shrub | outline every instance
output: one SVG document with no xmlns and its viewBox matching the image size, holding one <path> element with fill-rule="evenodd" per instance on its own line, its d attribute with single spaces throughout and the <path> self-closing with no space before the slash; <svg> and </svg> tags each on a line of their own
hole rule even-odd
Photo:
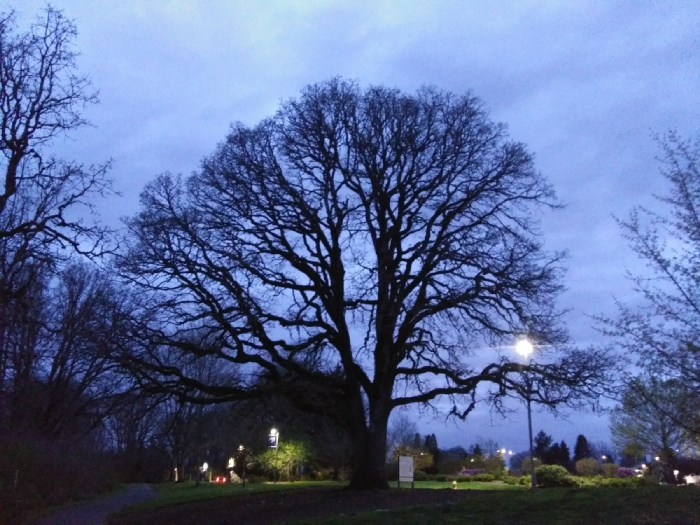
<svg viewBox="0 0 700 525">
<path fill-rule="evenodd" d="M 252 474 L 248 475 L 246 475 L 246 483 L 258 483 L 268 480 L 266 479 L 268 478 L 259 476 Z"/>
<path fill-rule="evenodd" d="M 427 481 L 428 479 L 428 474 L 421 470 L 414 470 L 414 480 L 417 481 Z"/>
<path fill-rule="evenodd" d="M 564 467 L 557 465 L 542 465 L 536 468 L 537 485 L 545 488 L 554 487 L 572 487 L 577 485 L 572 478 L 569 473 Z"/>
<path fill-rule="evenodd" d="M 626 467 L 619 467 L 616 474 L 618 478 L 625 478 L 636 477 L 636 473 L 635 473 L 634 469 Z"/>
<path fill-rule="evenodd" d="M 450 457 L 442 458 L 442 456 L 439 460 L 437 465 L 439 474 L 452 474 L 461 470 L 464 464 L 464 459 L 456 457 Z"/>
<path fill-rule="evenodd" d="M 485 469 L 481 468 L 477 468 L 473 469 L 463 469 L 459 472 L 458 476 L 473 476 L 479 474 L 485 473 L 486 471 Z"/>
<path fill-rule="evenodd" d="M 528 456 L 523 460 L 522 464 L 521 469 L 524 472 L 530 473 L 531 471 L 531 466 L 530 457 Z M 537 458 L 535 458 L 534 461 L 535 468 L 542 465 L 542 462 Z"/>
<path fill-rule="evenodd" d="M 519 478 L 518 483 L 519 485 L 530 486 L 531 484 L 531 476 L 529 475 L 524 475 Z"/>
<path fill-rule="evenodd" d="M 505 484 L 512 485 L 517 485 L 519 480 L 519 478 L 514 476 L 504 476 L 502 480 Z"/>
<path fill-rule="evenodd" d="M 591 477 L 597 475 L 601 470 L 601 465 L 596 459 L 592 458 L 585 458 L 576 462 L 575 467 L 576 472 L 582 476 Z"/>
<path fill-rule="evenodd" d="M 498 454 L 489 457 L 484 460 L 484 467 L 487 473 L 492 475 L 496 477 L 497 479 L 502 477 L 506 468 L 504 460 L 502 455 Z"/>
<path fill-rule="evenodd" d="M 577 488 L 593 487 L 597 486 L 596 482 L 591 478 L 587 478 L 576 476 L 570 476 L 571 486 Z"/>
<path fill-rule="evenodd" d="M 491 482 L 495 480 L 497 478 L 493 475 L 488 473 L 481 473 L 483 474 L 478 474 L 471 476 L 471 480 L 473 481 L 482 482 Z"/>
<path fill-rule="evenodd" d="M 434 475 L 430 475 L 428 476 L 428 480 L 439 482 L 444 482 L 451 481 L 453 476 L 449 476 L 445 474 L 436 474 Z"/>
<path fill-rule="evenodd" d="M 612 478 L 616 476 L 619 466 L 613 463 L 604 463 L 602 466 L 602 474 L 604 478 Z"/>
</svg>

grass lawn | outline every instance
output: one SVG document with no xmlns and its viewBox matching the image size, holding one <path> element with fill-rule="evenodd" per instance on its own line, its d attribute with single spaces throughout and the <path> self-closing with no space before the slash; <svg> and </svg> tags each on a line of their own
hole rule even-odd
<svg viewBox="0 0 700 525">
<path fill-rule="evenodd" d="M 290 490 L 306 487 L 333 486 L 341 486 L 345 484 L 332 481 L 297 481 L 299 482 L 259 483 L 248 483 L 244 489 L 242 484 L 228 483 L 224 484 L 202 483 L 196 487 L 194 482 L 152 484 L 152 487 L 158 491 L 158 496 L 125 509 L 129 512 L 210 499 L 251 493 Z"/>
<path fill-rule="evenodd" d="M 247 484 L 244 489 L 241 484 L 224 484 L 202 483 L 198 486 L 193 482 L 152 484 L 152 487 L 159 492 L 158 496 L 128 508 L 128 511 L 144 510 L 159 507 L 221 497 L 233 496 L 241 494 L 285 490 L 307 487 L 334 486 L 338 487 L 345 486 L 346 482 L 339 483 L 332 481 L 297 481 L 299 482 L 261 483 Z M 501 482 L 464 482 L 457 485 L 457 490 L 521 490 L 527 488 L 522 486 L 505 484 Z M 415 488 L 446 489 L 453 489 L 451 482 L 440 482 L 423 481 L 415 483 Z M 397 488 L 398 482 L 389 482 L 392 487 Z M 404 482 L 401 487 L 409 487 Z"/>
<path fill-rule="evenodd" d="M 509 485 L 500 481 L 492 482 L 458 482 L 456 490 L 526 490 L 528 487 L 520 485 Z M 417 481 L 413 483 L 415 488 L 440 489 L 454 489 L 452 482 Z M 409 489 L 411 484 L 402 482 L 401 488 Z M 398 488 L 398 482 L 394 481 L 389 483 L 392 488 Z"/>
<path fill-rule="evenodd" d="M 573 489 L 540 489 L 534 492 L 527 490 L 482 492 L 477 497 L 456 503 L 421 507 L 395 511 L 375 511 L 359 513 L 351 516 L 319 520 L 294 522 L 300 525 L 312 524 L 325 525 L 383 524 L 389 523 L 401 525 L 448 524 L 597 524 L 624 525 L 695 524 L 700 522 L 700 488 L 692 486 L 645 486 L 636 488 L 622 487 L 616 488 L 608 487 Z"/>
</svg>

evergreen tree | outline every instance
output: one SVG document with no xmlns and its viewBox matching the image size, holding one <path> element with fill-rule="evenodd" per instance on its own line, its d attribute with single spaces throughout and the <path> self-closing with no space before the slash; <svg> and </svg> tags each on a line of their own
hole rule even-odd
<svg viewBox="0 0 700 525">
<path fill-rule="evenodd" d="M 412 447 L 417 450 L 421 449 L 421 438 L 419 433 L 415 433 L 413 442 Z"/>
<path fill-rule="evenodd" d="M 534 451 L 535 457 L 539 458 L 544 463 L 553 440 L 551 436 L 547 434 L 542 430 L 534 437 Z"/>
<path fill-rule="evenodd" d="M 579 461 L 579 460 L 592 457 L 592 453 L 588 442 L 584 435 L 578 435 L 574 450 L 574 462 Z"/>
<path fill-rule="evenodd" d="M 545 453 L 541 458 L 543 463 L 549 465 L 558 465 L 560 460 L 561 452 L 559 443 L 554 443 Z"/>
<path fill-rule="evenodd" d="M 559 446 L 559 461 L 555 464 L 558 464 L 570 470 L 571 468 L 571 456 L 570 451 L 567 445 L 563 439 Z"/>
<path fill-rule="evenodd" d="M 430 473 L 438 473 L 436 468 L 441 454 L 438 446 L 437 439 L 435 434 L 431 434 L 425 436 L 424 448 L 432 455 L 434 461 L 431 469 L 426 472 Z"/>
</svg>

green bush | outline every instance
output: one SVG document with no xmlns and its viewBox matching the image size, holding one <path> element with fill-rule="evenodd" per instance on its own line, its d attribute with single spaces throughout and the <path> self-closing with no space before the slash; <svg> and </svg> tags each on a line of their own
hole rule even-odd
<svg viewBox="0 0 700 525">
<path fill-rule="evenodd" d="M 530 458 L 528 455 L 523 461 L 521 467 L 522 472 L 530 473 L 531 471 L 531 465 Z M 535 468 L 543 464 L 542 463 L 538 458 L 535 458 L 534 461 Z"/>
<path fill-rule="evenodd" d="M 437 466 L 438 470 L 438 474 L 443 474 L 447 475 L 452 474 L 461 470 L 465 464 L 465 460 L 461 458 L 453 457 L 449 457 L 443 458 L 441 457 L 438 462 Z"/>
<path fill-rule="evenodd" d="M 596 459 L 592 458 L 585 458 L 580 460 L 575 463 L 575 469 L 578 474 L 582 476 L 589 477 L 595 476 L 601 472 L 601 465 Z"/>
<path fill-rule="evenodd" d="M 519 485 L 530 486 L 531 484 L 531 476 L 529 475 L 523 475 L 518 479 L 518 483 Z"/>
<path fill-rule="evenodd" d="M 546 488 L 555 487 L 572 487 L 576 486 L 576 482 L 572 478 L 568 471 L 564 467 L 557 465 L 542 465 L 536 468 L 536 476 L 538 486 Z"/>
<path fill-rule="evenodd" d="M 493 474 L 485 473 L 481 473 L 483 474 L 478 474 L 471 476 L 471 480 L 473 481 L 480 482 L 491 482 L 495 480 L 496 478 Z"/>
<path fill-rule="evenodd" d="M 439 482 L 443 482 L 452 481 L 453 477 L 445 474 L 437 474 L 433 475 L 429 475 L 427 480 Z"/>
<path fill-rule="evenodd" d="M 267 481 L 267 479 L 268 478 L 259 476 L 253 474 L 251 475 L 246 475 L 246 483 L 259 483 L 263 481 Z"/>
<path fill-rule="evenodd" d="M 611 478 L 616 477 L 619 466 L 613 463 L 604 463 L 602 466 L 602 474 L 604 478 Z"/>
<path fill-rule="evenodd" d="M 488 474 L 493 475 L 497 479 L 502 478 L 506 469 L 505 463 L 502 455 L 498 454 L 489 457 L 484 460 L 484 468 Z"/>
<path fill-rule="evenodd" d="M 486 473 L 480 473 L 475 475 L 465 476 L 458 476 L 454 479 L 458 482 L 493 482 L 496 478 L 494 475 Z"/>
<path fill-rule="evenodd" d="M 509 476 L 504 476 L 502 480 L 505 484 L 512 485 L 517 485 L 519 481 L 519 477 Z"/>
<path fill-rule="evenodd" d="M 414 470 L 414 480 L 417 481 L 427 481 L 428 479 L 428 474 L 421 470 Z"/>
</svg>

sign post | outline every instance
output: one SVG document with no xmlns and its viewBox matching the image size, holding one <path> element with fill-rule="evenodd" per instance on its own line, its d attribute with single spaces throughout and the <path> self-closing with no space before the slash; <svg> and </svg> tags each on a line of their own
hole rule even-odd
<svg viewBox="0 0 700 525">
<path fill-rule="evenodd" d="M 402 482 L 411 482 L 411 488 L 414 488 L 414 462 L 413 457 L 401 456 L 399 458 L 399 474 L 398 483 L 399 489 Z"/>
</svg>

